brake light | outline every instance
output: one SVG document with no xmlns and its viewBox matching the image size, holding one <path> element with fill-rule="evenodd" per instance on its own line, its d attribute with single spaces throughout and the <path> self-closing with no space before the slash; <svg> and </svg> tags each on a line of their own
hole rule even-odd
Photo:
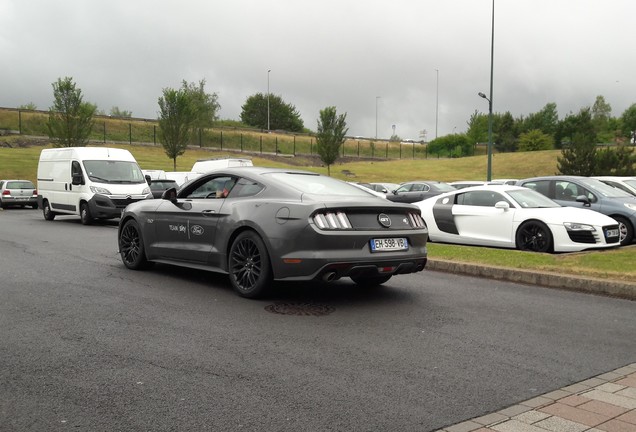
<svg viewBox="0 0 636 432">
<path fill-rule="evenodd" d="M 33 195 L 37 196 L 37 189 L 34 189 L 33 191 Z"/>
<path fill-rule="evenodd" d="M 4 190 L 2 193 L 2 195 L 10 195 L 10 191 L 8 190 Z"/>
<path fill-rule="evenodd" d="M 409 213 L 408 215 L 412 226 L 416 228 L 421 228 L 425 226 L 425 224 L 423 220 L 419 214 L 415 213 Z"/>
<path fill-rule="evenodd" d="M 327 212 L 325 213 L 319 213 L 314 215 L 313 219 L 315 224 L 321 229 L 351 229 L 352 226 L 344 212 Z"/>
</svg>

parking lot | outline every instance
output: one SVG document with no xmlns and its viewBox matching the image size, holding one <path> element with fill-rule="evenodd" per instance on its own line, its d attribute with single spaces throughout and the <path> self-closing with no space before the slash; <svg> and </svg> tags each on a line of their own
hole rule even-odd
<svg viewBox="0 0 636 432">
<path fill-rule="evenodd" d="M 269 298 L 248 301 L 235 295 L 224 275 L 162 265 L 144 273 L 125 269 L 117 252 L 116 221 L 83 227 L 77 217 L 61 217 L 46 222 L 38 210 L 11 209 L 0 212 L 0 324 L 3 336 L 0 340 L 0 416 L 4 430 L 296 430 L 367 431 L 376 430 L 431 431 L 490 413 L 635 362 L 636 302 L 430 271 L 395 277 L 382 288 L 364 290 L 345 280 L 330 285 L 278 284 Z"/>
</svg>

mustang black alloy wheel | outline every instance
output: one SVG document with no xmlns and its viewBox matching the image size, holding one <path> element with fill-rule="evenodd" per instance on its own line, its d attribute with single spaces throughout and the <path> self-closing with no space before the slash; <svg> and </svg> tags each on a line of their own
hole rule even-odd
<svg viewBox="0 0 636 432">
<path fill-rule="evenodd" d="M 264 243 L 257 233 L 250 231 L 244 231 L 236 237 L 231 247 L 228 259 L 228 268 L 231 284 L 238 294 L 244 297 L 251 298 L 255 298 L 261 296 L 269 286 L 272 279 L 272 273 L 268 253 Z"/>
<path fill-rule="evenodd" d="M 553 247 L 552 242 L 553 242 L 551 233 L 548 227 L 543 223 L 539 221 L 528 221 L 521 225 L 518 230 L 516 236 L 516 245 L 519 250 L 538 252 L 551 252 Z"/>
<path fill-rule="evenodd" d="M 119 242 L 119 248 L 122 261 L 127 268 L 136 270 L 148 267 L 150 263 L 147 261 L 144 249 L 144 245 L 139 226 L 136 221 L 132 220 L 127 221 L 121 231 Z"/>
</svg>

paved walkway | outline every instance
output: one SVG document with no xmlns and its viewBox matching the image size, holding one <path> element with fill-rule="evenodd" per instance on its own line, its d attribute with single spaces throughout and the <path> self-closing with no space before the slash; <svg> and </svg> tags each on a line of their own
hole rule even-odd
<svg viewBox="0 0 636 432">
<path fill-rule="evenodd" d="M 601 432 L 636 432 L 636 362 L 629 365 L 520 403 L 496 412 L 441 429 L 437 432 Z"/>
</svg>

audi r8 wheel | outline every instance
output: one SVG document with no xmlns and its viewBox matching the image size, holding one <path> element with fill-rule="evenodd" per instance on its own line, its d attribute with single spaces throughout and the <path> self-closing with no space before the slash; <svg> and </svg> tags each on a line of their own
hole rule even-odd
<svg viewBox="0 0 636 432">
<path fill-rule="evenodd" d="M 553 251 L 553 242 L 552 235 L 548 227 L 543 223 L 539 221 L 527 221 L 520 226 L 516 234 L 516 248 L 523 251 L 543 252 L 544 253 Z"/>
<path fill-rule="evenodd" d="M 43 216 L 45 220 L 50 221 L 54 220 L 54 219 L 56 215 L 51 209 L 48 200 L 44 200 L 43 203 Z"/>
<path fill-rule="evenodd" d="M 381 285 L 391 279 L 392 275 L 386 275 L 382 276 L 352 276 L 351 279 L 357 284 L 363 286 L 369 286 L 369 287 Z"/>
<path fill-rule="evenodd" d="M 234 289 L 240 296 L 250 298 L 256 298 L 263 295 L 268 288 L 272 279 L 272 273 L 268 253 L 264 243 L 258 234 L 252 231 L 244 231 L 237 236 L 232 244 L 228 258 L 228 269 L 230 281 Z"/>
<path fill-rule="evenodd" d="M 119 241 L 119 249 L 122 261 L 127 268 L 137 270 L 149 267 L 152 263 L 147 260 L 144 248 L 144 244 L 139 225 L 136 221 L 131 219 L 126 222 L 121 230 Z"/>
</svg>

